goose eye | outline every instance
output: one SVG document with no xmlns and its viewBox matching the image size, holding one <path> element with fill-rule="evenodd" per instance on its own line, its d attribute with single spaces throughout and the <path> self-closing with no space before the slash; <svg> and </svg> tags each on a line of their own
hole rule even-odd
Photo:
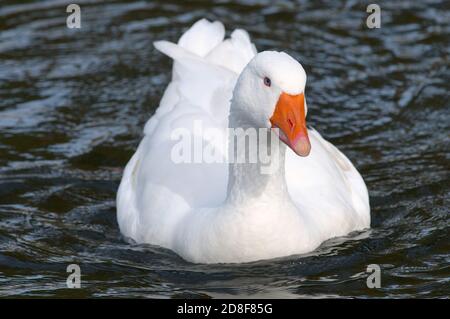
<svg viewBox="0 0 450 319">
<path fill-rule="evenodd" d="M 270 78 L 266 77 L 264 77 L 264 84 L 269 87 L 271 86 L 271 82 Z"/>
</svg>

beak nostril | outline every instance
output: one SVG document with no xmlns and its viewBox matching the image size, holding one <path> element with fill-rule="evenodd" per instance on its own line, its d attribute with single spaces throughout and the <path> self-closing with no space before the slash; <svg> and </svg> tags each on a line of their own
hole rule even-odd
<svg viewBox="0 0 450 319">
<path fill-rule="evenodd" d="M 288 118 L 287 120 L 290 128 L 292 132 L 292 130 L 293 130 L 295 126 L 291 119 Z"/>
</svg>

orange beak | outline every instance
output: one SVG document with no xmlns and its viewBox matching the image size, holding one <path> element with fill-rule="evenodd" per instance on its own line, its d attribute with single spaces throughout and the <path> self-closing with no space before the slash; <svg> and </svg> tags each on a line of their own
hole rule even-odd
<svg viewBox="0 0 450 319">
<path fill-rule="evenodd" d="M 270 120 L 273 128 L 279 128 L 280 132 L 280 139 L 294 151 L 298 156 L 308 156 L 310 152 L 311 147 L 306 126 L 305 113 L 305 98 L 303 93 L 296 95 L 290 95 L 282 92 L 276 105 L 275 110 Z"/>
</svg>

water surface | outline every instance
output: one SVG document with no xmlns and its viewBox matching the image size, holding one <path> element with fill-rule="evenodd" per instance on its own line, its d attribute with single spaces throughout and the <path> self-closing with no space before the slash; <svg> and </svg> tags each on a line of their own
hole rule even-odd
<svg viewBox="0 0 450 319">
<path fill-rule="evenodd" d="M 0 5 L 0 296 L 75 297 L 287 297 L 449 297 L 449 285 L 450 113 L 448 104 L 450 84 L 450 7 L 446 1 L 378 1 L 382 10 L 381 29 L 368 29 L 365 25 L 367 3 L 357 1 L 280 1 L 275 4 L 268 0 L 246 1 L 84 1 L 80 1 L 83 28 L 70 30 L 65 25 L 67 1 L 3 1 Z M 115 216 L 115 196 L 123 168 L 141 140 L 144 124 L 154 111 L 170 78 L 171 61 L 152 48 L 152 42 L 159 39 L 176 40 L 187 27 L 202 17 L 222 20 L 228 29 L 240 27 L 249 31 L 259 50 L 270 49 L 284 50 L 301 61 L 308 74 L 308 122 L 345 153 L 364 176 L 369 189 L 372 211 L 372 229 L 343 239 L 330 240 L 312 254 L 239 265 L 197 265 L 186 262 L 170 251 L 149 245 L 131 245 L 121 238 Z M 82 272 L 82 289 L 66 289 L 66 266 L 73 263 L 79 264 Z M 366 266 L 377 263 L 382 268 L 382 288 L 369 290 L 366 285 Z"/>
</svg>

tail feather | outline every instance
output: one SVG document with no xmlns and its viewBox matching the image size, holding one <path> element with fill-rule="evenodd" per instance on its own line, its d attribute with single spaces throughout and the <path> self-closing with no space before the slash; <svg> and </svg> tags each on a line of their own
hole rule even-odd
<svg viewBox="0 0 450 319">
<path fill-rule="evenodd" d="M 202 19 L 198 21 L 182 35 L 178 42 L 178 46 L 179 45 L 188 51 L 202 57 L 206 56 L 211 50 L 222 42 L 225 36 L 225 29 L 223 24 L 219 21 L 211 22 L 205 19 Z"/>
<path fill-rule="evenodd" d="M 213 65 L 222 67 L 235 73 L 239 74 L 249 61 L 256 55 L 257 51 L 248 34 L 245 30 L 237 29 L 232 32 L 229 39 L 224 40 L 225 32 L 223 24 L 220 21 L 210 22 L 204 18 L 198 21 L 182 35 L 177 44 L 166 41 L 156 41 L 154 44 L 155 48 L 178 62 L 194 63 L 203 61 Z M 178 68 L 174 66 L 174 71 Z"/>
<path fill-rule="evenodd" d="M 181 46 L 165 40 L 159 40 L 161 41 L 156 41 L 153 43 L 156 49 L 176 61 L 186 60 L 201 61 L 201 58 L 197 55 L 189 51 L 185 48 L 181 47 Z"/>
<path fill-rule="evenodd" d="M 239 29 L 235 29 L 232 33 L 230 38 L 222 42 L 207 55 L 207 60 L 213 63 L 224 67 L 238 74 L 240 74 L 243 69 L 252 58 L 256 55 L 257 51 L 248 34 L 245 30 Z"/>
</svg>

